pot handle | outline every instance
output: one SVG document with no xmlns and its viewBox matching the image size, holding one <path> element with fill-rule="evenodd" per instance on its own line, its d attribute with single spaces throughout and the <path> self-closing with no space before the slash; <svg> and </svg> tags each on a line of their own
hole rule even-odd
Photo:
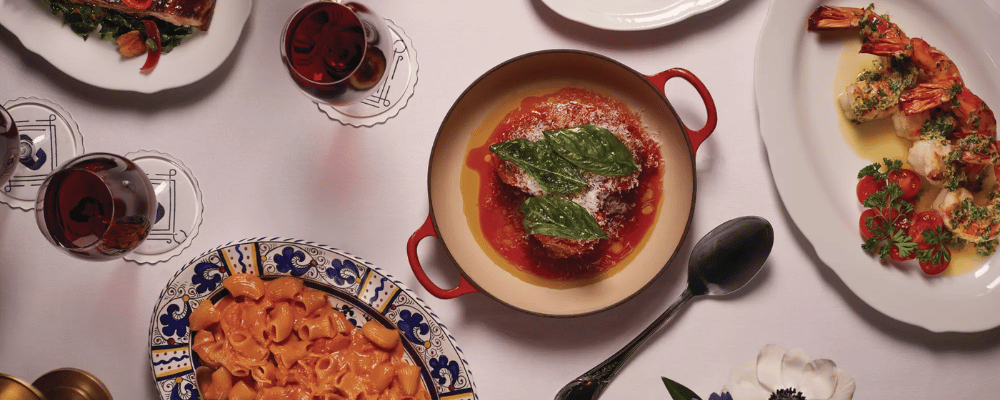
<svg viewBox="0 0 1000 400">
<path fill-rule="evenodd" d="M 431 217 L 429 214 L 428 217 L 421 227 L 416 230 L 407 241 L 407 256 L 412 270 L 418 281 L 428 292 L 437 297 L 443 299 L 451 299 L 466 294 L 478 292 L 478 290 L 467 281 L 465 277 L 460 275 L 460 283 L 455 288 L 449 289 L 443 289 L 438 286 L 428 277 L 420 263 L 417 253 L 417 246 L 420 241 L 429 236 L 438 237 L 433 226 Z"/>
<path fill-rule="evenodd" d="M 707 112 L 707 120 L 704 127 L 698 130 L 692 130 L 681 122 L 688 134 L 692 145 L 693 152 L 696 153 L 701 143 L 705 140 L 713 133 L 716 128 L 718 120 L 716 107 L 713 98 L 701 80 L 688 70 L 680 68 L 675 68 L 650 76 L 646 76 L 647 79 L 661 90 L 661 92 L 665 91 L 665 83 L 670 79 L 676 77 L 680 77 L 692 84 L 704 102 Z"/>
</svg>

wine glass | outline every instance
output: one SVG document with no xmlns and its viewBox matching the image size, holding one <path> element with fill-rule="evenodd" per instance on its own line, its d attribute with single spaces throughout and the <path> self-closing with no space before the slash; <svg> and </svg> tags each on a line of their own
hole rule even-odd
<svg viewBox="0 0 1000 400">
<path fill-rule="evenodd" d="M 349 105 L 363 100 L 376 90 L 385 73 L 387 65 L 387 55 L 392 54 L 392 39 L 391 32 L 384 19 L 365 6 L 355 2 L 341 3 L 337 1 L 322 0 L 309 3 L 297 10 L 288 20 L 281 34 L 281 56 L 293 80 L 306 95 L 316 102 L 328 104 L 335 107 Z"/>
<path fill-rule="evenodd" d="M 107 153 L 93 153 L 83 155 L 68 161 L 47 177 L 39 189 L 35 207 L 37 223 L 45 237 L 52 243 L 69 254 L 88 260 L 109 260 L 121 257 L 141 244 L 149 234 L 156 216 L 156 194 L 148 177 L 135 163 L 123 157 Z"/>
<path fill-rule="evenodd" d="M 0 186 L 6 183 L 14 173 L 20 156 L 20 143 L 17 128 L 9 112 L 0 104 Z"/>
</svg>

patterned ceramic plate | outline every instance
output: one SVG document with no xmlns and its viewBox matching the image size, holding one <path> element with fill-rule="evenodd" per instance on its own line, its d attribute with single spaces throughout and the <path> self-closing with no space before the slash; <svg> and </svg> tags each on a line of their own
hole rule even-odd
<svg viewBox="0 0 1000 400">
<path fill-rule="evenodd" d="M 253 273 L 263 277 L 294 276 L 306 281 L 307 285 L 327 292 L 334 308 L 342 312 L 358 327 L 371 318 L 395 327 L 402 333 L 408 361 L 423 367 L 422 380 L 434 399 L 478 399 L 473 379 L 461 351 L 446 328 L 416 295 L 397 281 L 370 263 L 336 249 L 298 240 L 271 238 L 256 238 L 225 245 L 195 258 L 177 273 L 162 292 L 153 312 L 150 330 L 150 360 L 155 383 L 161 400 L 201 400 L 195 378 L 195 369 L 200 366 L 190 347 L 191 337 L 188 320 L 190 313 L 203 301 L 223 295 L 221 282 L 232 273 Z"/>
</svg>

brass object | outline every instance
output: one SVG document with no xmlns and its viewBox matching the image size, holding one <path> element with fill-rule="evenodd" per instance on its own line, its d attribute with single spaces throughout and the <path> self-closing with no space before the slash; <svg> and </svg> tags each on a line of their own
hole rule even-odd
<svg viewBox="0 0 1000 400">
<path fill-rule="evenodd" d="M 103 383 L 93 375 L 83 370 L 72 368 L 61 368 L 48 372 L 37 379 L 31 384 L 44 395 L 44 400 L 113 400 L 109 391 Z"/>
<path fill-rule="evenodd" d="M 33 386 L 22 380 L 11 376 L 0 373 L 0 400 L 47 400 L 41 392 Z"/>
</svg>

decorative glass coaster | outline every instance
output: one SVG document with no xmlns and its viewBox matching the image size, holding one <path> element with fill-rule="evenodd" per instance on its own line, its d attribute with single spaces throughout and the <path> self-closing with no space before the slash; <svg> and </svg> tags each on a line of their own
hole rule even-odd
<svg viewBox="0 0 1000 400">
<path fill-rule="evenodd" d="M 380 87 L 366 99 L 354 104 L 336 107 L 325 104 L 316 103 L 319 109 L 327 114 L 330 119 L 336 120 L 344 124 L 359 127 L 368 127 L 381 123 L 398 114 L 399 110 L 405 107 L 408 100 L 412 95 L 417 81 L 417 74 L 418 68 L 416 51 L 413 47 L 410 39 L 401 28 L 397 26 L 389 19 L 384 19 L 392 32 L 393 42 L 393 54 L 389 59 L 385 75 L 379 83 Z"/>
<path fill-rule="evenodd" d="M 78 125 L 62 107 L 48 100 L 31 97 L 8 101 L 3 106 L 7 109 L 14 121 L 20 137 L 20 149 L 19 162 L 12 177 L 0 190 L 0 201 L 12 207 L 28 211 L 34 209 L 38 190 L 45 178 L 64 162 L 84 153 L 83 138 L 79 131 Z"/>
<path fill-rule="evenodd" d="M 202 220 L 203 206 L 200 186 L 191 171 L 179 160 L 168 154 L 154 151 L 142 150 L 124 155 L 146 173 L 154 188 L 158 202 L 155 222 L 150 233 L 141 245 L 123 257 L 128 260 L 144 264 L 151 264 L 165 261 L 179 254 L 190 245 L 193 239 L 197 235 Z"/>
</svg>

